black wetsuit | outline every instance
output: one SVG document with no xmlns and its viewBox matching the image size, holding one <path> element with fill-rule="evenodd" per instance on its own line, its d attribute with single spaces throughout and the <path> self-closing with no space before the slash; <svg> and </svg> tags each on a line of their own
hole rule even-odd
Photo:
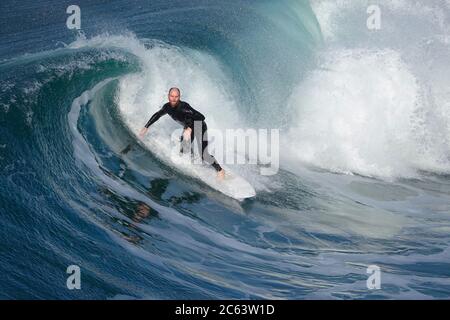
<svg viewBox="0 0 450 320">
<path fill-rule="evenodd" d="M 184 129 L 191 128 L 191 142 L 192 144 L 195 136 L 199 147 L 199 152 L 202 156 L 202 159 L 213 166 L 216 171 L 220 171 L 222 169 L 213 156 L 209 154 L 207 149 L 208 145 L 207 132 L 206 134 L 207 128 L 204 115 L 193 108 L 186 102 L 180 100 L 176 106 L 172 107 L 169 102 L 163 105 L 161 109 L 154 114 L 152 116 L 148 121 L 145 126 L 147 128 L 155 122 L 162 116 L 166 114 L 170 115 L 174 120 L 183 125 Z M 201 130 L 194 130 L 195 126 L 194 121 L 201 121 Z"/>
</svg>

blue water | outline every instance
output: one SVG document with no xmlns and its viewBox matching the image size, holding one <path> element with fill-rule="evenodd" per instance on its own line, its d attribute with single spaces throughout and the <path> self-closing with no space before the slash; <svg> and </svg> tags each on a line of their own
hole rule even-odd
<svg viewBox="0 0 450 320">
<path fill-rule="evenodd" d="M 378 34 L 365 28 L 364 1 L 340 7 L 332 1 L 161 1 L 78 1 L 82 16 L 80 31 L 66 29 L 68 1 L 3 1 L 0 5 L 0 274 L 0 298 L 5 299 L 392 299 L 450 298 L 450 125 L 448 79 L 449 5 L 438 0 L 402 7 L 387 1 L 383 9 L 389 19 Z M 256 198 L 239 201 L 227 197 L 193 177 L 177 170 L 163 157 L 157 143 L 166 144 L 169 130 L 177 126 L 168 119 L 160 120 L 143 142 L 124 155 L 120 153 L 164 100 L 167 88 L 176 85 L 182 89 L 183 98 L 205 114 L 210 128 L 280 128 L 280 169 L 275 176 L 261 176 L 255 165 L 241 167 L 239 172 L 256 187 Z M 66 288 L 68 265 L 78 265 L 81 270 L 81 291 Z M 381 269 L 381 289 L 368 290 L 366 268 L 375 264 Z"/>
</svg>

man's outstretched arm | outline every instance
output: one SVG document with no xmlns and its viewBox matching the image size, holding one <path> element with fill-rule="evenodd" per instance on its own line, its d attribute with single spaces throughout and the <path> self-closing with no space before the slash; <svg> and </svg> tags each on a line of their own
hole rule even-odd
<svg viewBox="0 0 450 320">
<path fill-rule="evenodd" d="M 139 134 L 139 135 L 141 138 L 147 133 L 149 126 L 156 122 L 159 118 L 167 113 L 167 111 L 165 107 L 162 107 L 161 109 L 152 115 L 145 125 L 144 128 L 142 128 Z"/>
<path fill-rule="evenodd" d="M 160 110 L 153 114 L 151 118 L 148 121 L 145 126 L 145 128 L 147 128 L 158 120 L 159 120 L 159 118 L 167 113 L 166 109 L 163 106 Z"/>
</svg>

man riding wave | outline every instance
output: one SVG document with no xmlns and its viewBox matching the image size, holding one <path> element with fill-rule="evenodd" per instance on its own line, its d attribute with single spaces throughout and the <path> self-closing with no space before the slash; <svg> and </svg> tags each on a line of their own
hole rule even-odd
<svg viewBox="0 0 450 320">
<path fill-rule="evenodd" d="M 218 178 L 223 179 L 225 175 L 225 171 L 219 164 L 213 156 L 209 154 L 208 150 L 207 127 L 204 115 L 199 112 L 190 106 L 187 102 L 180 100 L 180 90 L 175 87 L 169 89 L 168 98 L 169 102 L 163 105 L 161 109 L 152 115 L 140 132 L 138 137 L 142 138 L 149 131 L 149 126 L 156 122 L 160 117 L 166 114 L 170 115 L 173 119 L 182 125 L 184 129 L 181 141 L 193 143 L 194 138 L 196 138 L 201 156 L 203 161 L 213 166 L 217 173 Z M 194 125 L 195 122 L 200 122 L 202 126 Z"/>
</svg>

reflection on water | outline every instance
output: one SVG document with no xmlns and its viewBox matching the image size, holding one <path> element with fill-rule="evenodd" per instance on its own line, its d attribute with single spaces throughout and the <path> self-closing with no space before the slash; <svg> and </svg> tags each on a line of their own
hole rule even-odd
<svg viewBox="0 0 450 320">
<path fill-rule="evenodd" d="M 143 231 L 138 224 L 149 224 L 151 220 L 158 217 L 158 211 L 150 206 L 146 203 L 138 200 L 128 198 L 117 194 L 113 191 L 103 186 L 98 190 L 114 209 L 128 219 L 124 219 L 117 216 L 110 217 L 113 224 L 114 231 L 118 233 L 122 238 L 134 244 L 141 244 L 144 238 L 140 235 Z M 162 200 L 170 182 L 168 179 L 155 179 L 150 181 L 150 185 L 146 194 L 151 198 L 155 200 Z M 199 202 L 202 197 L 199 193 L 185 191 L 178 196 L 173 195 L 164 200 L 173 205 L 191 204 Z"/>
</svg>

